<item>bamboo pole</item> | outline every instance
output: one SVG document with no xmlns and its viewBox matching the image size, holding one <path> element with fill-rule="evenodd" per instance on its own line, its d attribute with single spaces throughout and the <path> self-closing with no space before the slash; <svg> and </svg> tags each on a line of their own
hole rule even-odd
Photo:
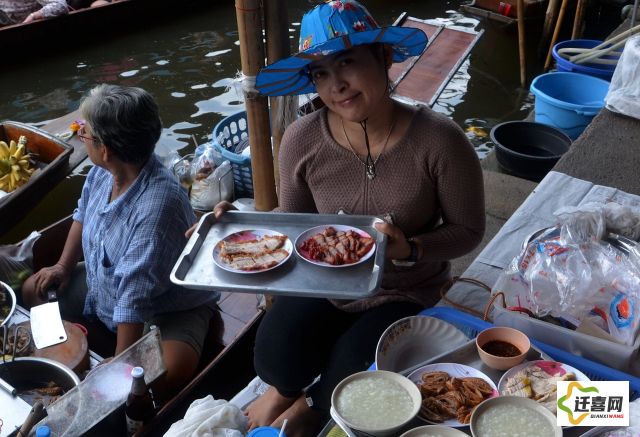
<svg viewBox="0 0 640 437">
<path fill-rule="evenodd" d="M 577 0 L 576 10 L 574 20 L 572 34 L 571 39 L 579 39 L 582 34 L 582 25 L 584 10 L 584 0 Z"/>
<path fill-rule="evenodd" d="M 543 30 L 540 41 L 538 51 L 540 60 L 546 55 L 546 47 L 552 33 L 553 28 L 553 24 L 555 21 L 556 16 L 556 12 L 560 0 L 549 0 L 544 23 Z"/>
<path fill-rule="evenodd" d="M 269 118 L 267 98 L 255 92 L 245 90 L 245 102 L 249 135 L 255 206 L 258 211 L 269 211 L 277 206 L 274 176 L 273 159 L 271 147 Z M 249 78 L 255 78 L 265 59 L 262 31 L 262 15 L 260 5 L 260 0 L 235 0 L 236 13 L 239 36 L 242 70 L 243 74 Z"/>
<path fill-rule="evenodd" d="M 526 86 L 526 52 L 525 35 L 524 4 L 524 0 L 517 0 L 517 10 L 518 32 L 519 53 L 520 69 L 520 78 L 521 86 L 524 87 Z"/>
<path fill-rule="evenodd" d="M 288 27 L 288 18 L 285 0 L 263 0 L 267 49 L 266 47 L 267 59 L 267 65 L 290 55 L 290 47 Z M 279 187 L 279 152 L 280 144 L 285 128 L 284 123 L 279 123 L 283 118 L 275 116 L 283 109 L 279 107 L 279 101 L 282 102 L 282 99 L 273 97 L 269 99 L 271 111 L 271 131 L 273 147 L 274 167 L 274 174 L 276 187 Z"/>
<path fill-rule="evenodd" d="M 559 34 L 561 28 L 564 15 L 567 6 L 568 0 L 562 0 L 561 6 L 552 39 L 548 50 L 544 68 L 546 72 L 549 68 L 551 63 L 552 51 L 553 47 L 555 44 Z"/>
</svg>

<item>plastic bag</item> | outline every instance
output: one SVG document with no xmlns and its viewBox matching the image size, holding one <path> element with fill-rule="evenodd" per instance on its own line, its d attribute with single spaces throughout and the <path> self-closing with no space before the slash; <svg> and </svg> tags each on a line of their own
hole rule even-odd
<svg viewBox="0 0 640 437">
<path fill-rule="evenodd" d="M 41 234 L 34 230 L 20 245 L 8 245 L 0 246 L 0 280 L 10 286 L 17 294 L 20 292 L 22 284 L 33 272 L 33 246 Z"/>
<path fill-rule="evenodd" d="M 190 196 L 191 204 L 194 209 L 209 211 L 219 202 L 225 200 L 231 200 L 233 196 L 233 175 L 230 161 L 224 161 L 221 165 L 210 172 L 207 167 L 200 167 L 200 171 L 197 171 L 192 184 Z"/>
<path fill-rule="evenodd" d="M 602 330 L 602 337 L 610 336 L 618 342 L 629 345 L 633 344 L 639 328 L 640 298 L 640 261 L 637 253 L 631 252 L 627 257 L 607 242 L 596 237 L 603 233 L 605 218 L 604 208 L 600 205 L 582 205 L 583 211 L 574 208 L 559 210 L 558 217 L 561 224 L 543 233 L 528 243 L 522 253 L 512 261 L 499 277 L 494 287 L 494 292 L 500 291 L 504 293 L 508 306 L 519 310 L 526 309 L 538 317 L 550 316 L 578 327 L 583 321 L 589 321 L 591 325 Z"/>
<path fill-rule="evenodd" d="M 635 118 L 640 119 L 640 35 L 631 38 L 627 41 L 612 78 L 608 93 L 605 99 L 607 109 Z"/>
</svg>

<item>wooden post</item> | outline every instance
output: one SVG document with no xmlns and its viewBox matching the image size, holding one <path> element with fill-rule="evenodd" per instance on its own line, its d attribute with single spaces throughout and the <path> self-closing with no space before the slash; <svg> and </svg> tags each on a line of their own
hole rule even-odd
<svg viewBox="0 0 640 437">
<path fill-rule="evenodd" d="M 582 34 L 582 25 L 584 10 L 584 0 L 577 0 L 576 10 L 575 15 L 571 39 L 579 39 Z"/>
<path fill-rule="evenodd" d="M 524 4 L 524 0 L 517 0 L 517 10 L 518 32 L 519 53 L 520 69 L 520 76 L 521 86 L 524 87 L 526 86 L 526 50 L 525 39 Z"/>
<path fill-rule="evenodd" d="M 245 102 L 251 152 L 251 159 L 255 204 L 257 211 L 269 211 L 277 206 L 277 200 L 275 188 L 272 150 L 271 148 L 269 118 L 267 98 L 255 92 L 245 92 Z M 235 0 L 236 12 L 240 45 L 242 71 L 245 76 L 255 78 L 260 68 L 264 66 L 264 47 L 262 33 L 262 14 L 260 6 L 260 0 Z"/>
<path fill-rule="evenodd" d="M 561 6 L 552 39 L 548 50 L 546 60 L 544 66 L 544 70 L 547 71 L 551 65 L 552 51 L 553 47 L 556 42 L 561 28 L 564 15 L 568 1 L 569 0 L 562 0 Z"/>
<path fill-rule="evenodd" d="M 545 18 L 543 30 L 540 41 L 538 51 L 539 55 L 539 59 L 543 59 L 546 54 L 547 43 L 550 39 L 552 32 L 556 16 L 556 10 L 558 6 L 560 0 L 549 0 Z"/>
<path fill-rule="evenodd" d="M 290 55 L 289 26 L 285 0 L 263 0 L 267 49 L 267 65 Z M 271 118 L 271 132 L 273 145 L 274 165 L 274 174 L 276 187 L 279 187 L 279 169 L 278 165 L 280 141 L 284 132 L 284 126 L 278 123 L 278 117 L 274 116 L 282 109 L 278 107 L 278 98 L 270 98 Z"/>
</svg>

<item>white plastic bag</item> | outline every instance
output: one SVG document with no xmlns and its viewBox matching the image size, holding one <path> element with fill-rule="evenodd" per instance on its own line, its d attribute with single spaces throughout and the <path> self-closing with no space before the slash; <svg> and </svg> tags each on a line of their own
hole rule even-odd
<svg viewBox="0 0 640 437">
<path fill-rule="evenodd" d="M 12 288 L 14 292 L 19 293 L 23 282 L 33 273 L 33 247 L 36 241 L 41 235 L 38 231 L 34 231 L 19 245 L 8 245 L 0 246 L 0 281 L 4 282 Z"/>
<path fill-rule="evenodd" d="M 605 99 L 607 109 L 635 118 L 640 119 L 640 34 L 631 38 L 627 41 L 612 78 L 608 93 Z"/>
<path fill-rule="evenodd" d="M 233 196 L 233 173 L 231 167 L 231 163 L 227 160 L 217 167 L 207 176 L 203 178 L 199 178 L 197 173 L 192 184 L 190 196 L 191 204 L 194 209 L 208 211 L 212 210 L 215 205 L 221 201 L 225 200 L 230 201 Z"/>
<path fill-rule="evenodd" d="M 609 336 L 621 344 L 632 345 L 638 332 L 640 317 L 640 264 L 633 250 L 629 256 L 622 256 L 621 252 L 596 236 L 604 233 L 605 209 L 602 205 L 582 205 L 583 210 L 575 209 L 558 210 L 557 216 L 561 224 L 531 241 L 524 250 L 502 273 L 494 286 L 493 292 L 504 292 L 508 307 L 526 308 L 539 318 L 550 316 L 577 326 L 586 320 L 593 329 L 600 329 L 605 337 Z"/>
</svg>

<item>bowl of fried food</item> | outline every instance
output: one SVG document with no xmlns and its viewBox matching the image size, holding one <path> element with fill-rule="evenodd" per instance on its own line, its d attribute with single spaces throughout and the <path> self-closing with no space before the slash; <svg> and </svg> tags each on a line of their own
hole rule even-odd
<svg viewBox="0 0 640 437">
<path fill-rule="evenodd" d="M 480 332 L 476 338 L 476 344 L 479 356 L 486 365 L 497 370 L 507 370 L 523 362 L 530 348 L 530 340 L 525 334 L 518 330 L 508 327 L 493 327 Z"/>
</svg>

